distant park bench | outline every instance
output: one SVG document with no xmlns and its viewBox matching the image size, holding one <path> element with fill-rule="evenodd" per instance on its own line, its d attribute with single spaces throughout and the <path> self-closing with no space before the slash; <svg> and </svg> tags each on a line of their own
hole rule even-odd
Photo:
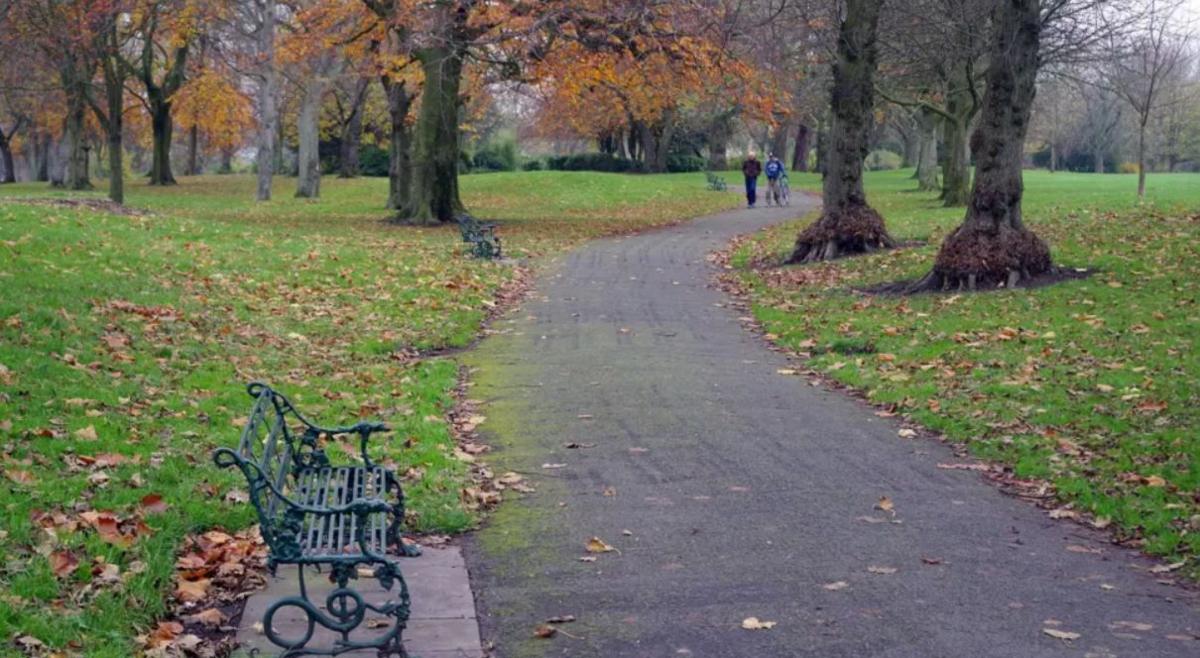
<svg viewBox="0 0 1200 658">
<path fill-rule="evenodd" d="M 712 172 L 705 172 L 708 189 L 714 191 L 724 191 L 728 188 L 723 177 L 718 176 Z"/>
<path fill-rule="evenodd" d="M 482 223 L 468 213 L 461 213 L 457 218 L 461 233 L 463 242 L 468 244 L 470 252 L 477 258 L 492 259 L 498 259 L 502 257 L 501 240 L 493 234 L 497 225 L 488 223 Z"/>
<path fill-rule="evenodd" d="M 260 382 L 246 387 L 254 402 L 236 450 L 222 447 L 213 452 L 213 461 L 221 468 L 237 466 L 248 482 L 249 499 L 259 519 L 262 536 L 269 549 L 268 566 L 273 575 L 279 565 L 297 565 L 299 594 L 272 602 L 261 621 L 264 634 L 288 656 L 316 652 L 332 655 L 354 649 L 371 649 L 403 656 L 402 632 L 410 613 L 410 596 L 396 559 L 389 555 L 418 555 L 417 546 L 404 547 L 399 529 L 404 519 L 404 496 L 394 472 L 371 461 L 366 448 L 372 433 L 391 431 L 385 424 L 362 422 L 347 427 L 321 428 L 305 419 L 285 397 Z M 358 435 L 362 464 L 332 466 L 319 442 L 346 435 Z M 376 578 L 385 591 L 399 585 L 395 595 L 379 605 L 368 603 L 348 582 L 361 576 Z M 272 625 L 276 612 L 289 607 L 305 612 L 305 629 L 294 637 L 281 637 Z M 328 567 L 328 579 L 337 586 L 318 603 L 310 600 L 304 569 Z M 388 619 L 388 629 L 372 631 L 369 638 L 352 638 L 350 634 L 364 622 L 368 613 Z M 342 636 L 330 646 L 305 650 L 318 624 Z M 366 627 L 379 628 L 377 618 Z"/>
</svg>

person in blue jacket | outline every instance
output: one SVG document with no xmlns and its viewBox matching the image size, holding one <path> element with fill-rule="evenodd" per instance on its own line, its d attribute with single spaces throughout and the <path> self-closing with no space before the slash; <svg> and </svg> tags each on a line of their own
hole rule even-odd
<svg viewBox="0 0 1200 658">
<path fill-rule="evenodd" d="M 782 205 L 783 201 L 783 194 L 780 183 L 785 173 L 784 163 L 773 153 L 771 153 L 765 165 L 764 170 L 767 180 L 768 185 L 767 196 L 767 205 L 771 205 L 772 201 L 777 205 Z"/>
</svg>

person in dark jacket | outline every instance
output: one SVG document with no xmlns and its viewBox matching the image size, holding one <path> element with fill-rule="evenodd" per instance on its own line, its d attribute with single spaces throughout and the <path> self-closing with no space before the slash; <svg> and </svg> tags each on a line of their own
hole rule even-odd
<svg viewBox="0 0 1200 658">
<path fill-rule="evenodd" d="M 743 164 L 742 168 L 742 172 L 745 178 L 745 187 L 747 200 L 749 208 L 754 208 L 757 200 L 757 178 L 762 172 L 762 168 L 761 164 L 757 159 L 756 153 L 750 152 Z"/>
</svg>

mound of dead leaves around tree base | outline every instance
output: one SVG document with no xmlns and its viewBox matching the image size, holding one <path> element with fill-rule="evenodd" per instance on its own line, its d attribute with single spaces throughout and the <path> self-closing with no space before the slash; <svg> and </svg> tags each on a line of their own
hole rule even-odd
<svg viewBox="0 0 1200 658">
<path fill-rule="evenodd" d="M 851 205 L 835 211 L 828 211 L 799 235 L 788 263 L 808 263 L 826 261 L 892 248 L 897 245 L 887 231 L 882 217 L 871 207 L 864 205 Z"/>
</svg>

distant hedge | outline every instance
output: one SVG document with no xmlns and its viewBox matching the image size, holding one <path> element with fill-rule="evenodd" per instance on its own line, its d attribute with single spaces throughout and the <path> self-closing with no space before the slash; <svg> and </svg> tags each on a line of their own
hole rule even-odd
<svg viewBox="0 0 1200 658">
<path fill-rule="evenodd" d="M 614 173 L 645 173 L 645 167 L 643 163 L 609 154 L 601 153 L 585 153 L 563 156 L 553 156 L 547 159 L 547 169 L 562 171 L 594 171 Z M 703 171 L 705 164 L 704 158 L 693 155 L 670 155 L 667 161 L 667 171 L 674 173 Z"/>
</svg>

